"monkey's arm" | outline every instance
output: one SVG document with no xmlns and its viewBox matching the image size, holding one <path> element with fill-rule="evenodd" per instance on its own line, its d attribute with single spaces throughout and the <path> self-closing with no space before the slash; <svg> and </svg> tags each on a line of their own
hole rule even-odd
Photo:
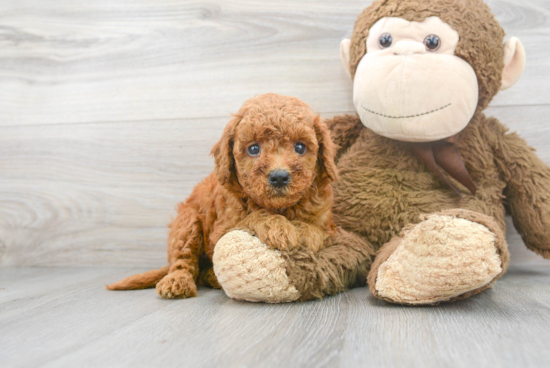
<svg viewBox="0 0 550 368">
<path fill-rule="evenodd" d="M 293 280 L 300 281 L 295 285 L 302 295 L 299 300 L 303 301 L 322 298 L 326 295 L 333 295 L 353 287 L 365 285 L 368 271 L 375 253 L 371 244 L 354 234 L 337 227 L 332 235 L 326 239 L 326 247 L 314 255 L 311 251 L 306 253 L 299 248 L 292 250 L 288 253 L 283 253 L 286 263 L 286 272 Z"/>
<path fill-rule="evenodd" d="M 339 116 L 336 116 L 330 119 L 324 121 L 331 133 L 331 138 L 338 147 L 338 150 L 335 159 L 336 163 L 341 155 L 347 151 L 350 146 L 354 144 L 364 127 L 357 115 L 343 115 Z"/>
<path fill-rule="evenodd" d="M 493 140 L 493 144 L 496 161 L 501 173 L 507 184 L 505 190 L 506 202 L 516 228 L 522 237 L 527 247 L 531 250 L 545 258 L 550 259 L 550 168 L 535 154 L 533 149 L 517 133 L 508 133 L 506 128 L 494 119 L 488 119 L 492 126 L 498 134 Z"/>
</svg>

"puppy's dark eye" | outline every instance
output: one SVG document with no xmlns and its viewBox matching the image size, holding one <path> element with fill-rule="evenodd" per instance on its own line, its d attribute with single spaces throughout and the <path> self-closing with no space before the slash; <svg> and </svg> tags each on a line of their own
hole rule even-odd
<svg viewBox="0 0 550 368">
<path fill-rule="evenodd" d="M 440 48 L 441 44 L 441 42 L 438 36 L 434 35 L 430 35 L 425 38 L 424 43 L 425 46 L 428 51 L 436 51 Z"/>
<path fill-rule="evenodd" d="M 251 156 L 257 156 L 259 155 L 261 150 L 259 145 L 258 144 L 254 144 L 250 146 L 249 146 L 247 150 L 247 153 Z"/>
<path fill-rule="evenodd" d="M 393 40 L 392 36 L 388 33 L 385 33 L 380 36 L 379 43 L 381 48 L 387 48 L 391 46 L 393 42 Z"/>
<path fill-rule="evenodd" d="M 294 146 L 294 151 L 299 154 L 302 155 L 306 152 L 306 147 L 303 143 L 299 142 L 297 142 Z"/>
</svg>

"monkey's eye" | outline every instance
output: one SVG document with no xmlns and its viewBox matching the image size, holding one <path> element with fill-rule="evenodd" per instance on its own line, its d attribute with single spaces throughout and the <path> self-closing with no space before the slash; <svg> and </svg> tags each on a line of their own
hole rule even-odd
<svg viewBox="0 0 550 368">
<path fill-rule="evenodd" d="M 379 40 L 379 44 L 381 48 L 387 48 L 391 46 L 393 41 L 393 40 L 392 36 L 388 33 L 385 33 L 381 35 Z"/>
<path fill-rule="evenodd" d="M 254 144 L 250 146 L 249 146 L 247 150 L 247 153 L 251 156 L 257 156 L 259 155 L 261 150 L 259 145 L 258 144 Z"/>
<path fill-rule="evenodd" d="M 438 36 L 436 35 L 430 35 L 425 38 L 424 43 L 425 46 L 428 51 L 436 51 L 440 48 L 441 44 L 441 42 Z"/>
<path fill-rule="evenodd" d="M 299 154 L 302 155 L 306 152 L 306 147 L 303 143 L 299 142 L 297 142 L 294 146 L 294 151 Z"/>
</svg>

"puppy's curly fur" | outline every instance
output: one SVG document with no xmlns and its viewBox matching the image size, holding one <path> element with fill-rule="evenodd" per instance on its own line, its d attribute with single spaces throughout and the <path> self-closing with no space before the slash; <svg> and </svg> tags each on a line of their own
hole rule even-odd
<svg viewBox="0 0 550 368">
<path fill-rule="evenodd" d="M 188 199 L 179 205 L 177 218 L 171 223 L 168 244 L 168 256 L 169 266 L 130 277 L 108 286 L 112 290 L 138 289 L 156 286 L 157 291 L 162 298 L 193 297 L 197 292 L 197 284 L 220 288 L 211 266 L 215 244 L 228 231 L 237 228 L 242 228 L 252 232 L 264 243 L 285 252 L 299 246 L 315 252 L 334 242 L 333 235 L 338 232 L 333 223 L 331 210 L 333 195 L 330 183 L 336 179 L 337 173 L 334 161 L 336 148 L 325 125 L 307 104 L 295 98 L 271 94 L 266 94 L 249 99 L 227 125 L 220 140 L 213 148 L 212 153 L 215 159 L 215 171 L 196 187 Z M 270 174 L 277 170 L 281 170 L 290 176 L 285 186 L 276 186 L 269 180 Z M 305 153 L 295 147 L 298 142 L 306 146 Z M 255 145 L 259 146 L 259 154 L 249 148 Z"/>
</svg>

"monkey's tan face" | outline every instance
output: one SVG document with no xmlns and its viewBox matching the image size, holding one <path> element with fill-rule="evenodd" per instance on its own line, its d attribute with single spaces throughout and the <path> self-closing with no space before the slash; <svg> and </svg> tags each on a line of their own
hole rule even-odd
<svg viewBox="0 0 550 368">
<path fill-rule="evenodd" d="M 437 17 L 431 17 L 422 22 L 412 22 L 399 18 L 382 18 L 370 28 L 366 42 L 367 52 L 358 65 L 354 79 L 354 103 L 364 125 L 381 135 L 397 140 L 418 142 L 433 141 L 450 137 L 461 131 L 469 122 L 475 111 L 478 100 L 478 84 L 474 70 L 468 63 L 453 54 L 460 37 L 457 32 Z"/>
</svg>

